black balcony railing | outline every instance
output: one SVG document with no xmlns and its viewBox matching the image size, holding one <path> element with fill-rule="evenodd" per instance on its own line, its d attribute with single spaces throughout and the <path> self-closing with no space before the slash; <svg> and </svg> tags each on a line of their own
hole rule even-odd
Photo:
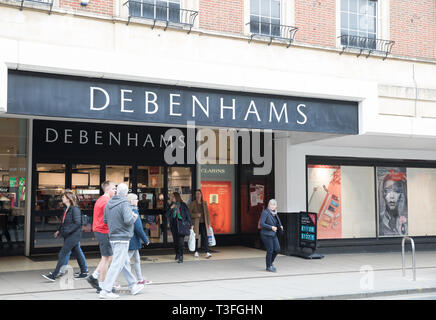
<svg viewBox="0 0 436 320">
<path fill-rule="evenodd" d="M 198 11 L 188 10 L 180 8 L 180 4 L 171 2 L 166 6 L 149 3 L 134 0 L 130 0 L 124 3 L 129 9 L 128 25 L 132 17 L 153 20 L 152 30 L 158 20 L 165 23 L 165 31 L 170 26 L 182 28 L 187 27 L 189 28 L 189 33 L 194 25 L 195 20 L 198 15 Z"/>
<path fill-rule="evenodd" d="M 357 36 L 347 35 L 343 35 L 339 37 L 341 40 L 341 44 L 343 48 L 341 54 L 348 48 L 356 49 L 360 50 L 358 56 L 360 56 L 363 52 L 368 51 L 367 57 L 374 52 L 378 52 L 386 54 L 383 60 L 390 54 L 392 47 L 395 43 L 394 41 L 372 38 Z"/>
<path fill-rule="evenodd" d="M 299 31 L 297 27 L 290 26 L 272 23 L 261 22 L 257 21 L 251 21 L 245 25 L 250 25 L 250 38 L 249 42 L 251 42 L 254 37 L 267 38 L 271 39 L 268 45 L 270 45 L 273 39 L 285 40 L 289 42 L 287 49 L 291 45 L 294 40 L 296 32 Z"/>
<path fill-rule="evenodd" d="M 24 3 L 25 1 L 28 2 L 38 3 L 41 4 L 48 5 L 50 9 L 49 8 L 49 13 L 50 15 L 53 7 L 53 4 L 54 0 L 24 0 L 20 0 L 21 4 L 20 7 L 20 11 L 24 10 L 23 9 Z"/>
</svg>

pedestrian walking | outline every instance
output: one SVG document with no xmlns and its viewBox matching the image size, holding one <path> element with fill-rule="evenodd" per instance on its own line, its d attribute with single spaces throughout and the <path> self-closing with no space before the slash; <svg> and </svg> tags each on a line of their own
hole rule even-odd
<svg viewBox="0 0 436 320">
<path fill-rule="evenodd" d="M 86 261 L 83 255 L 79 254 L 79 244 L 81 237 L 81 212 L 79 208 L 76 204 L 76 195 L 70 190 L 65 190 L 62 195 L 62 202 L 65 208 L 65 210 L 57 231 L 55 232 L 54 237 L 58 238 L 60 234 L 64 239 L 64 243 L 58 255 L 58 261 L 55 270 L 48 274 L 42 276 L 46 279 L 53 282 L 59 273 L 62 266 L 64 265 L 67 254 L 71 251 L 75 256 L 80 267 L 80 272 L 77 278 L 79 279 L 88 277 L 88 271 L 86 268 Z"/>
<path fill-rule="evenodd" d="M 67 253 L 64 264 L 61 268 L 59 273 L 57 277 L 61 277 L 66 274 L 66 269 L 68 265 L 71 254 L 71 251 Z M 84 261 L 85 261 L 85 269 L 88 270 L 87 264 L 86 261 L 85 256 L 80 246 L 80 241 L 78 244 L 78 254 L 82 256 Z M 81 272 L 78 272 L 74 274 L 74 277 L 77 278 Z"/>
<path fill-rule="evenodd" d="M 117 194 L 109 200 L 105 208 L 103 222 L 107 224 L 109 229 L 109 238 L 113 251 L 113 259 L 107 273 L 105 281 L 101 286 L 100 298 L 107 299 L 114 299 L 120 297 L 111 291 L 116 280 L 121 271 L 127 281 L 131 294 L 135 295 L 141 291 L 145 286 L 141 284 L 137 284 L 137 280 L 131 272 L 129 256 L 128 255 L 130 240 L 134 234 L 134 223 L 139 216 L 132 212 L 131 205 L 127 199 L 128 187 L 126 184 L 122 183 L 117 186 Z"/>
<path fill-rule="evenodd" d="M 199 257 L 198 250 L 199 247 L 198 242 L 201 238 L 201 245 L 206 253 L 206 258 L 213 257 L 209 251 L 207 232 L 210 226 L 210 218 L 208 209 L 207 202 L 203 200 L 203 195 L 201 190 L 197 189 L 195 192 L 195 199 L 191 203 L 189 208 L 194 226 L 194 231 L 196 235 L 195 250 L 194 257 Z"/>
<path fill-rule="evenodd" d="M 143 229 L 142 223 L 138 209 L 138 197 L 136 194 L 130 193 L 127 197 L 130 203 L 133 213 L 137 214 L 138 218 L 134 224 L 134 234 L 130 241 L 129 246 L 129 252 L 128 250 L 129 259 L 133 258 L 133 262 L 136 275 L 139 284 L 151 284 L 153 281 L 143 279 L 140 262 L 140 255 L 139 250 L 142 246 L 142 241 L 147 247 L 151 242 L 149 240 Z"/>
<path fill-rule="evenodd" d="M 93 222 L 92 229 L 94 233 L 94 238 L 98 241 L 101 259 L 95 270 L 87 279 L 88 283 L 97 290 L 98 294 L 101 290 L 101 285 L 105 280 L 110 263 L 111 263 L 113 254 L 108 235 L 109 231 L 107 224 L 103 222 L 104 212 L 106 206 L 109 200 L 115 195 L 116 191 L 115 183 L 108 181 L 104 181 L 101 186 L 104 193 L 95 203 L 93 213 Z"/>
<path fill-rule="evenodd" d="M 260 235 L 266 249 L 266 270 L 270 272 L 276 272 L 276 269 L 273 263 L 277 255 L 280 251 L 280 247 L 277 235 L 277 232 L 283 232 L 283 227 L 277 213 L 277 203 L 275 199 L 271 199 L 268 204 L 267 208 L 263 210 L 260 219 L 260 226 L 261 228 Z"/>
<path fill-rule="evenodd" d="M 190 234 L 190 229 L 193 229 L 193 225 L 190 212 L 187 206 L 183 201 L 179 193 L 175 192 L 170 195 L 170 202 L 171 200 L 170 208 L 167 212 L 166 215 L 170 222 L 170 227 L 173 237 L 174 247 L 176 255 L 175 258 L 179 263 L 183 263 L 184 240 L 185 236 Z"/>
</svg>

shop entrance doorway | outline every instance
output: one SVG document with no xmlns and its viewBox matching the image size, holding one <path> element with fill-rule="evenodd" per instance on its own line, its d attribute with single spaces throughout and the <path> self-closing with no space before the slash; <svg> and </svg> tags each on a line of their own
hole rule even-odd
<svg viewBox="0 0 436 320">
<path fill-rule="evenodd" d="M 194 170 L 190 167 L 174 166 L 151 166 L 132 164 L 112 164 L 36 163 L 34 174 L 34 200 L 32 208 L 33 252 L 51 251 L 50 248 L 59 248 L 62 244 L 62 239 L 55 239 L 53 235 L 59 225 L 63 210 L 61 195 L 65 189 L 71 189 L 76 193 L 81 213 L 89 216 L 92 222 L 94 204 L 102 194 L 101 183 L 106 180 L 112 181 L 116 184 L 125 183 L 129 186 L 129 191 L 138 195 L 138 210 L 140 214 L 144 229 L 154 247 L 163 247 L 172 246 L 172 236 L 167 224 L 165 214 L 170 193 L 179 192 L 187 205 L 191 200 Z M 82 232 L 81 247 L 98 246 L 92 232 Z"/>
</svg>

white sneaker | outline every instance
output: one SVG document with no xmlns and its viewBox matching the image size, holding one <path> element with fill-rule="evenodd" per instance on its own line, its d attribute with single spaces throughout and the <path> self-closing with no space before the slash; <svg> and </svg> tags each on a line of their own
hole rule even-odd
<svg viewBox="0 0 436 320">
<path fill-rule="evenodd" d="M 105 290 L 101 290 L 99 294 L 99 298 L 102 299 L 116 299 L 120 297 L 120 296 L 112 292 L 106 292 Z"/>
<path fill-rule="evenodd" d="M 197 251 L 194 253 L 194 257 L 197 258 L 199 257 L 199 255 Z"/>
<path fill-rule="evenodd" d="M 139 292 L 143 290 L 144 286 L 145 285 L 140 284 L 136 284 L 132 287 L 131 292 L 131 294 L 134 295 L 138 294 Z"/>
<path fill-rule="evenodd" d="M 206 258 L 208 258 L 212 257 L 212 256 L 208 251 L 206 254 Z"/>
</svg>

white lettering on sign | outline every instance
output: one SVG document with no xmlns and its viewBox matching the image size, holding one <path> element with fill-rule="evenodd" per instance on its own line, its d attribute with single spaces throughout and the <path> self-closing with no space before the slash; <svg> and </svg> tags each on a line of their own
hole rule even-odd
<svg viewBox="0 0 436 320">
<path fill-rule="evenodd" d="M 157 97 L 156 93 L 150 91 L 146 91 L 145 94 L 145 113 L 148 114 L 154 114 L 158 112 L 159 107 L 157 103 L 156 104 L 157 98 Z M 154 105 L 154 110 L 152 111 L 149 110 L 149 105 L 150 103 Z M 154 96 L 152 100 L 150 100 L 150 95 Z"/>
<path fill-rule="evenodd" d="M 103 110 L 107 108 L 110 102 L 110 98 L 108 92 L 105 90 L 99 87 L 90 87 L 90 110 L 94 110 L 99 111 Z M 105 104 L 101 107 L 95 107 L 94 104 L 94 93 L 96 90 L 102 92 L 105 96 Z"/>
<path fill-rule="evenodd" d="M 57 141 L 58 137 L 58 133 L 55 129 L 51 128 L 46 128 L 46 137 L 45 142 L 48 143 L 52 143 L 56 141 Z M 51 132 L 55 134 L 55 138 L 53 139 L 49 139 L 49 132 Z"/>
<path fill-rule="evenodd" d="M 285 122 L 288 123 L 288 122 L 287 103 L 284 103 L 282 109 L 280 113 L 280 115 L 278 115 L 275 105 L 273 102 L 270 102 L 270 113 L 269 122 L 272 122 L 272 116 L 274 111 L 274 113 L 276 118 L 279 123 L 281 119 L 283 114 L 284 114 L 285 118 Z"/>
<path fill-rule="evenodd" d="M 168 109 L 168 115 L 172 117 L 183 117 L 183 112 L 191 112 L 190 117 L 195 118 L 199 116 L 206 116 L 209 120 L 211 115 L 211 101 L 210 96 L 202 96 L 191 94 L 190 97 L 183 98 L 182 93 L 168 93 L 166 98 L 162 98 L 162 101 L 168 101 L 165 105 Z M 281 107 L 277 105 L 277 101 L 266 101 L 262 98 L 262 104 L 254 98 L 244 101 L 249 101 L 244 113 L 237 113 L 245 121 L 249 121 L 254 115 L 257 122 L 266 121 L 279 124 L 284 123 L 288 124 L 290 121 L 288 111 L 288 103 L 284 101 Z M 229 119 L 236 120 L 236 108 L 242 106 L 237 104 L 236 98 L 225 97 L 215 97 L 216 108 L 212 110 L 218 113 L 219 107 L 219 119 L 224 120 Z M 111 99 L 108 91 L 100 87 L 90 87 L 90 110 L 97 111 L 103 111 L 109 107 Z M 120 112 L 125 113 L 136 113 L 133 96 L 133 90 L 127 89 L 120 89 Z M 145 106 L 144 113 L 147 115 L 153 115 L 158 113 L 160 108 L 158 101 L 159 97 L 157 92 L 151 91 L 145 91 L 144 96 Z M 300 125 L 306 124 L 308 120 L 306 109 L 306 104 L 298 104 L 294 110 L 296 111 L 294 122 Z M 104 98 L 96 104 L 96 99 L 97 95 Z M 190 105 L 182 105 L 183 100 L 185 102 L 189 101 Z"/>
<path fill-rule="evenodd" d="M 249 114 L 254 113 L 256 115 L 258 123 L 259 122 L 261 121 L 255 104 L 253 100 L 251 100 L 249 107 L 245 116 L 244 121 L 246 121 L 248 117 Z M 252 111 L 252 108 L 254 108 L 254 111 Z"/>
<path fill-rule="evenodd" d="M 180 94 L 170 94 L 170 115 L 173 116 L 182 116 L 182 114 L 180 113 L 175 113 L 173 109 L 175 105 L 176 106 L 180 106 L 180 102 L 174 102 L 174 97 L 179 97 L 180 99 Z"/>
<path fill-rule="evenodd" d="M 125 93 L 132 93 L 132 90 L 126 90 L 122 89 L 121 92 L 121 112 L 134 112 L 134 110 L 126 110 L 125 107 L 125 102 L 128 101 L 132 102 L 132 99 L 128 98 L 125 97 Z"/>
<path fill-rule="evenodd" d="M 206 97 L 206 109 L 203 105 L 198 99 L 197 97 L 193 95 L 192 98 L 192 117 L 195 117 L 196 115 L 195 110 L 195 105 L 201 106 L 200 107 L 205 115 L 209 118 L 209 96 Z"/>
<path fill-rule="evenodd" d="M 232 110 L 232 119 L 235 120 L 235 107 L 236 109 L 235 103 L 235 99 L 232 99 L 232 106 L 225 106 L 224 103 L 224 99 L 222 98 L 220 98 L 220 119 L 223 119 L 223 111 L 224 109 L 228 109 Z"/>
<path fill-rule="evenodd" d="M 307 122 L 307 118 L 306 114 L 302 111 L 301 110 L 302 107 L 306 108 L 306 105 L 304 104 L 300 104 L 297 106 L 297 110 L 300 115 L 305 119 L 302 121 L 297 120 L 297 123 L 301 125 L 305 124 Z"/>
<path fill-rule="evenodd" d="M 87 144 L 89 140 L 88 137 L 88 132 L 84 130 L 80 130 L 80 144 Z M 84 140 L 85 139 L 87 140 Z"/>
</svg>

